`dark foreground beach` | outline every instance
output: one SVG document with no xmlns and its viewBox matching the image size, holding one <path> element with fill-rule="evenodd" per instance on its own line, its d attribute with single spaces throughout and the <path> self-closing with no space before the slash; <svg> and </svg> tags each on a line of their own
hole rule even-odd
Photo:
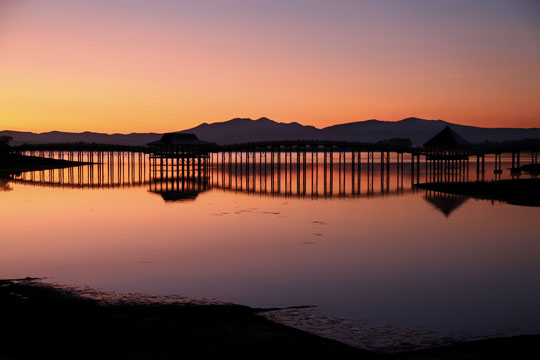
<svg viewBox="0 0 540 360">
<path fill-rule="evenodd" d="M 134 303 L 108 303 L 82 297 L 64 290 L 33 281 L 5 281 L 0 281 L 0 316 L 3 328 L 9 330 L 3 338 L 0 354 L 0 359 L 53 359 L 175 359 L 190 355 L 240 355 L 253 357 L 286 355 L 299 357 L 316 355 L 337 356 L 348 358 L 372 358 L 370 353 L 272 322 L 257 314 L 260 310 L 238 305 L 217 305 Z"/>
<path fill-rule="evenodd" d="M 166 303 L 134 301 L 106 301 L 89 298 L 78 293 L 48 285 L 32 279 L 0 280 L 0 316 L 4 333 L 0 350 L 0 359 L 173 359 L 189 356 L 237 356 L 257 358 L 279 357 L 302 358 L 316 355 L 331 358 L 378 359 L 489 359 L 493 358 L 524 359 L 540 359 L 540 336 L 535 335 L 493 339 L 457 344 L 434 349 L 388 354 L 379 354 L 355 348 L 273 322 L 259 315 L 266 309 L 255 309 L 244 306 L 229 304 Z"/>
</svg>

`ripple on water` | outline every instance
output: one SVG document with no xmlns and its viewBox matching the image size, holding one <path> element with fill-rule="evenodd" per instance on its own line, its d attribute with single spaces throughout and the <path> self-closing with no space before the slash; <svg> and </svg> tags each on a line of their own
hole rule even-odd
<svg viewBox="0 0 540 360">
<path fill-rule="evenodd" d="M 458 342 L 477 340 L 488 338 L 464 331 L 447 333 L 425 330 L 420 327 L 410 328 L 400 328 L 389 325 L 373 325 L 369 318 L 346 319 L 322 313 L 319 308 L 291 308 L 261 313 L 267 319 L 324 337 L 336 340 L 358 348 L 384 353 L 421 349 L 452 344 Z M 510 331 L 508 332 L 497 336 L 511 336 L 516 334 Z"/>
</svg>

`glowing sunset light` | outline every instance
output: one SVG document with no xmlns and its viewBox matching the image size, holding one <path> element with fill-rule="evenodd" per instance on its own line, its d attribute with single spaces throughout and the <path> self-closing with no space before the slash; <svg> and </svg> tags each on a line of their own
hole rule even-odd
<svg viewBox="0 0 540 360">
<path fill-rule="evenodd" d="M 161 132 L 181 130 L 206 122 L 222 121 L 235 117 L 266 117 L 283 122 L 298 122 L 319 127 L 374 118 L 393 121 L 412 116 L 486 127 L 540 127 L 540 5 L 535 1 L 306 1 L 181 1 L 103 0 L 78 2 L 63 0 L 2 0 L 0 6 L 0 129 L 39 131 Z"/>
</svg>

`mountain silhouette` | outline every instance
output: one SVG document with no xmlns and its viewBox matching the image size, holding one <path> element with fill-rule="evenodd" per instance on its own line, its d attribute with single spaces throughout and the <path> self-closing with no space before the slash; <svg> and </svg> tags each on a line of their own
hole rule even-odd
<svg viewBox="0 0 540 360">
<path fill-rule="evenodd" d="M 185 133 L 194 133 L 199 139 L 220 144 L 227 144 L 258 141 L 287 140 L 326 140 L 367 142 L 371 143 L 392 138 L 409 138 L 415 146 L 420 146 L 448 125 L 452 129 L 470 142 L 521 140 L 525 138 L 531 138 L 540 139 L 540 128 L 485 128 L 455 124 L 441 120 L 428 120 L 412 117 L 394 122 L 390 121 L 370 120 L 347 123 L 330 126 L 320 129 L 313 126 L 299 124 L 295 122 L 289 123 L 277 122 L 263 117 L 256 120 L 245 118 L 235 118 L 224 122 L 204 123 L 192 128 L 179 131 Z M 153 133 L 110 134 L 88 132 L 78 133 L 72 133 L 55 131 L 37 134 L 29 132 L 7 131 L 0 131 L 0 136 L 12 136 L 14 145 L 25 143 L 45 143 L 78 142 L 131 145 L 143 145 L 160 139 L 163 134 Z"/>
<path fill-rule="evenodd" d="M 153 133 L 112 134 L 89 132 L 84 132 L 78 133 L 54 131 L 41 133 L 10 131 L 0 131 L 0 136 L 9 136 L 14 139 L 10 142 L 13 145 L 19 145 L 25 143 L 31 144 L 48 143 L 71 143 L 78 142 L 93 143 L 108 144 L 131 145 L 144 145 L 153 141 L 159 140 L 163 134 Z"/>
<path fill-rule="evenodd" d="M 222 144 L 227 144 L 254 141 L 293 140 L 324 140 L 372 142 L 394 138 L 409 138 L 415 146 L 419 146 L 448 126 L 458 133 L 470 142 L 520 140 L 526 138 L 540 138 L 540 128 L 525 129 L 515 128 L 484 128 L 454 124 L 441 120 L 428 120 L 411 117 L 395 122 L 390 121 L 370 120 L 340 124 L 318 129 L 312 126 L 306 126 L 296 123 L 279 123 L 264 117 L 256 120 L 241 118 L 236 118 L 228 121 L 209 124 L 205 123 L 181 132 L 194 133 L 201 139 Z"/>
<path fill-rule="evenodd" d="M 196 127 L 182 131 L 183 132 L 196 134 L 199 138 L 220 144 L 226 144 L 256 141 L 287 140 L 310 139 L 322 139 L 319 129 L 312 126 L 305 126 L 295 122 L 291 123 L 284 123 L 276 122 L 264 117 L 256 120 L 245 118 L 237 118 L 223 122 L 218 122 L 210 124 L 204 123 Z"/>
</svg>

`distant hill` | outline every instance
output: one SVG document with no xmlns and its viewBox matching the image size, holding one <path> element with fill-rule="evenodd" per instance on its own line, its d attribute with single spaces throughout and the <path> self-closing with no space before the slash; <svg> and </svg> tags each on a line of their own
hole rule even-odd
<svg viewBox="0 0 540 360">
<path fill-rule="evenodd" d="M 162 134 L 154 133 L 142 133 L 120 134 L 111 134 L 88 132 L 76 133 L 55 131 L 40 133 L 12 131 L 0 131 L 0 136 L 10 136 L 14 139 L 11 142 L 12 145 L 19 145 L 25 143 L 33 144 L 46 143 L 69 143 L 76 142 L 95 143 L 108 144 L 131 145 L 143 145 L 161 138 Z"/>
<path fill-rule="evenodd" d="M 223 122 L 218 122 L 210 124 L 204 123 L 193 128 L 181 131 L 188 133 L 194 133 L 201 139 L 222 144 L 227 144 L 256 141 L 287 140 L 312 139 L 320 139 L 324 138 L 320 130 L 312 126 L 306 126 L 295 122 L 291 123 L 282 123 L 273 121 L 264 117 L 257 120 L 253 120 L 248 118 L 237 118 Z"/>
<path fill-rule="evenodd" d="M 393 138 L 409 138 L 415 146 L 420 146 L 448 125 L 463 137 L 470 142 L 518 140 L 526 138 L 540 138 L 540 128 L 525 129 L 515 128 L 483 128 L 454 124 L 440 120 L 428 120 L 411 117 L 396 122 L 373 120 L 362 121 L 335 125 L 319 129 L 312 126 L 306 126 L 296 123 L 279 123 L 263 117 L 257 120 L 237 118 L 228 121 L 209 124 L 205 123 L 181 132 L 194 133 L 201 139 L 222 144 L 256 141 L 287 140 L 301 139 L 310 140 L 331 140 L 373 142 Z"/>
<path fill-rule="evenodd" d="M 520 140 L 526 138 L 533 138 L 540 139 L 540 128 L 523 129 L 519 128 L 484 128 L 454 124 L 440 120 L 428 120 L 410 117 L 396 122 L 373 120 L 361 121 L 330 126 L 320 129 L 295 123 L 279 123 L 264 117 L 256 120 L 245 118 L 236 118 L 228 121 L 209 124 L 205 123 L 179 132 L 194 133 L 202 140 L 223 144 L 257 141 L 288 140 L 330 140 L 374 142 L 391 138 L 409 138 L 415 146 L 421 145 L 428 140 L 447 125 L 470 142 Z M 0 137 L 5 135 L 13 137 L 13 144 L 31 143 L 92 142 L 110 144 L 133 145 L 142 145 L 160 138 L 162 134 L 154 133 L 109 134 L 88 132 L 78 133 L 60 132 L 56 131 L 38 134 L 29 132 L 5 131 L 0 131 Z"/>
</svg>

